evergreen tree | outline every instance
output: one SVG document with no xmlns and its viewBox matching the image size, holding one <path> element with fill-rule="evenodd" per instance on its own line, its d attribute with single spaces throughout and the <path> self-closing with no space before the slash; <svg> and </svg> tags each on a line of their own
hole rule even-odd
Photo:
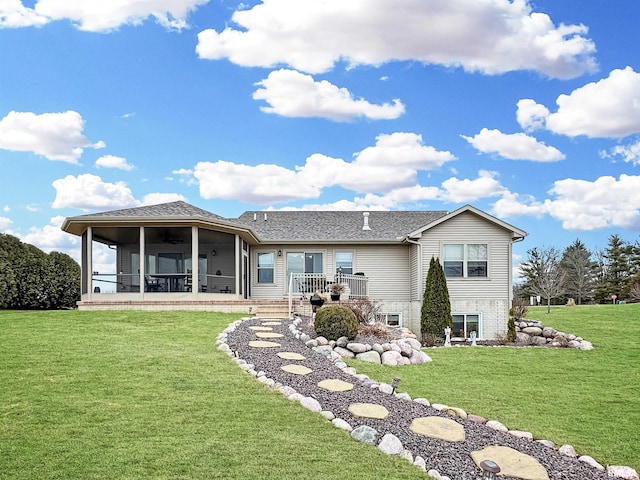
<svg viewBox="0 0 640 480">
<path fill-rule="evenodd" d="M 596 301 L 603 303 L 607 303 L 612 301 L 612 295 L 614 294 L 621 299 L 628 280 L 631 276 L 631 259 L 632 248 L 621 239 L 618 235 L 614 234 L 609 237 L 608 245 L 603 254 L 602 276 L 596 288 Z"/>
<path fill-rule="evenodd" d="M 422 335 L 432 335 L 438 338 L 442 338 L 446 327 L 452 327 L 451 307 L 449 294 L 443 269 L 438 259 L 434 257 L 432 257 L 426 279 L 421 312 L 421 331 Z"/>
<path fill-rule="evenodd" d="M 18 238 L 5 234 L 0 234 L 0 308 L 29 309 L 41 309 L 74 308 L 76 301 L 80 299 L 80 267 L 72 258 L 65 254 L 54 252 L 48 255 L 33 245 L 22 243 Z"/>
<path fill-rule="evenodd" d="M 576 241 L 565 249 L 560 262 L 560 266 L 564 272 L 565 282 L 565 293 L 576 300 L 577 304 L 581 304 L 585 300 L 591 300 L 594 296 L 594 292 L 596 279 L 597 269 L 596 263 L 591 260 L 592 254 L 580 240 L 576 238 Z"/>
</svg>

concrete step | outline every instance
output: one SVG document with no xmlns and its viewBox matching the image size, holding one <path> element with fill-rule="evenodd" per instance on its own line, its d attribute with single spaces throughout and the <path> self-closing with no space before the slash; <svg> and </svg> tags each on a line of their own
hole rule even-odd
<svg viewBox="0 0 640 480">
<path fill-rule="evenodd" d="M 276 304 L 274 305 L 257 305 L 255 313 L 256 317 L 263 318 L 289 318 L 289 311 L 288 304 Z"/>
</svg>

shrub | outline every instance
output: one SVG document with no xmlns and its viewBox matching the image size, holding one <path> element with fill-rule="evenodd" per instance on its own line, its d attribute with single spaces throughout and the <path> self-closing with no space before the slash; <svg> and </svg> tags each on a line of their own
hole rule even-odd
<svg viewBox="0 0 640 480">
<path fill-rule="evenodd" d="M 526 299 L 518 298 L 513 300 L 513 305 L 510 311 L 510 315 L 514 317 L 519 320 L 525 318 L 528 312 L 528 305 Z"/>
<path fill-rule="evenodd" d="M 381 339 L 392 339 L 394 336 L 389 330 L 387 326 L 380 323 L 373 323 L 375 324 L 361 325 L 359 328 L 359 334 L 363 336 L 371 337 L 375 337 Z"/>
<path fill-rule="evenodd" d="M 507 332 L 506 337 L 507 342 L 515 342 L 517 338 L 515 323 L 515 320 L 513 316 L 511 316 L 508 321 L 508 328 Z"/>
<path fill-rule="evenodd" d="M 452 328 L 451 304 L 445 275 L 441 265 L 439 259 L 432 257 L 426 279 L 421 312 L 421 333 L 423 337 L 427 334 L 438 335 L 442 335 L 446 327 Z"/>
<path fill-rule="evenodd" d="M 364 324 L 369 324 L 374 323 L 381 310 L 381 306 L 376 302 L 371 300 L 367 297 L 359 297 L 351 300 L 346 304 L 354 313 L 359 323 Z"/>
<path fill-rule="evenodd" d="M 442 337 L 438 335 L 428 333 L 423 335 L 423 344 L 427 347 L 432 347 L 438 345 L 440 345 L 444 343 L 444 341 Z"/>
<path fill-rule="evenodd" d="M 358 332 L 358 321 L 353 311 L 348 307 L 341 305 L 329 305 L 321 308 L 317 311 L 314 323 L 314 328 L 317 334 L 331 340 L 336 340 L 341 337 L 345 336 L 351 339 L 355 338 Z"/>
</svg>

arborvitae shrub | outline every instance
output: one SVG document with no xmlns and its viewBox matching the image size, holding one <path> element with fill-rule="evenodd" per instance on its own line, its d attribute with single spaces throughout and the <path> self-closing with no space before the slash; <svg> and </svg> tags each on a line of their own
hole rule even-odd
<svg viewBox="0 0 640 480">
<path fill-rule="evenodd" d="M 516 332 L 515 321 L 513 316 L 511 316 L 508 321 L 507 341 L 510 342 L 515 342 L 517 337 Z"/>
<path fill-rule="evenodd" d="M 353 311 L 348 307 L 341 305 L 328 305 L 319 309 L 315 315 L 314 326 L 317 335 L 322 336 L 330 340 L 336 340 L 341 337 L 345 336 L 352 340 L 358 334 L 358 321 Z"/>
</svg>

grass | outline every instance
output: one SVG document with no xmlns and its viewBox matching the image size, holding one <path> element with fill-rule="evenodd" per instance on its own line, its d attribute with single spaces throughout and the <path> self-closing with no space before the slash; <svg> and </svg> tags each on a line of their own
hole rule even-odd
<svg viewBox="0 0 640 480">
<path fill-rule="evenodd" d="M 420 471 L 400 458 L 387 456 L 374 448 L 351 440 L 347 433 L 333 427 L 321 417 L 271 391 L 238 369 L 233 360 L 213 347 L 217 334 L 236 318 L 232 315 L 188 312 L 0 312 L 0 479 L 214 479 L 331 479 L 336 478 L 367 479 L 374 475 L 380 478 L 409 479 L 424 478 Z"/>
<path fill-rule="evenodd" d="M 601 305 L 552 308 L 551 314 L 546 314 L 546 307 L 532 308 L 528 316 L 556 329 L 581 336 L 593 343 L 596 349 L 590 351 L 577 351 L 572 349 L 516 348 L 439 348 L 426 351 L 435 361 L 424 365 L 395 367 L 382 367 L 355 361 L 349 361 L 359 372 L 388 383 L 397 375 L 402 379 L 398 390 L 407 392 L 413 397 L 425 397 L 434 403 L 441 403 L 462 408 L 469 412 L 500 421 L 512 429 L 531 431 L 536 438 L 546 438 L 558 444 L 572 444 L 580 454 L 590 455 L 603 464 L 628 465 L 640 472 L 640 304 L 628 305 Z"/>
</svg>

